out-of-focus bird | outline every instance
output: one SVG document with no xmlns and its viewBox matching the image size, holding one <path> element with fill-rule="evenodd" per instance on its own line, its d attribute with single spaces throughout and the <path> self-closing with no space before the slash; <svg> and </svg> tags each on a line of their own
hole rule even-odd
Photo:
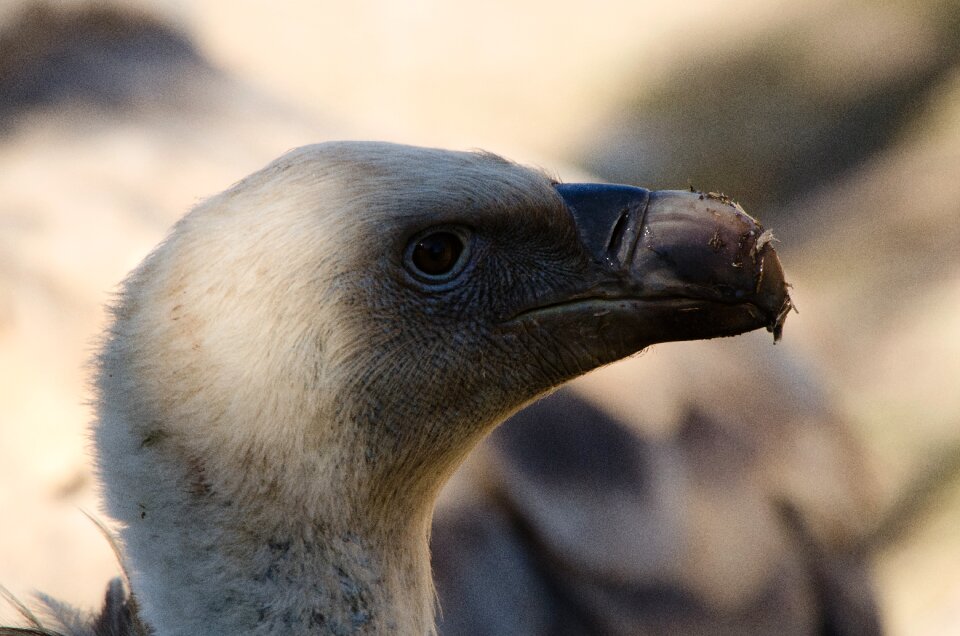
<svg viewBox="0 0 960 636">
<path fill-rule="evenodd" d="M 514 416 L 497 430 L 454 479 L 439 505 L 431 541 L 440 608 L 439 631 L 443 636 L 493 634 L 879 634 L 881 630 L 863 537 L 876 517 L 862 452 L 815 378 L 795 357 L 762 350 L 756 339 L 667 345 L 637 359 L 626 361 L 575 382 Z"/>
<path fill-rule="evenodd" d="M 636 187 L 556 183 L 545 175 L 485 153 L 462 153 L 377 143 L 338 142 L 295 150 L 191 211 L 122 287 L 96 368 L 97 416 L 94 435 L 109 514 L 118 521 L 132 597 L 114 583 L 108 593 L 107 616 L 89 617 L 49 602 L 50 623 L 0 633 L 143 634 L 427 633 L 433 631 L 434 597 L 427 544 L 435 499 L 441 487 L 478 441 L 511 413 L 563 382 L 657 342 L 727 336 L 764 326 L 778 335 L 791 305 L 782 273 L 767 233 L 738 207 L 723 199 L 686 192 L 652 192 Z"/>
</svg>

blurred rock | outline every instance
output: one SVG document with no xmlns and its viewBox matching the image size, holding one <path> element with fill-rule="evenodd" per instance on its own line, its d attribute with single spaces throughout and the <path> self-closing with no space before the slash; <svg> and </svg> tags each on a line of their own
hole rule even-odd
<svg viewBox="0 0 960 636">
<path fill-rule="evenodd" d="M 783 252 L 797 273 L 796 287 L 807 291 L 801 307 L 808 340 L 806 348 L 820 366 L 824 379 L 840 389 L 844 406 L 876 460 L 888 499 L 960 447 L 960 280 L 960 225 L 957 221 L 960 202 L 960 66 L 934 90 L 925 110 L 909 124 L 895 147 L 866 161 L 860 170 L 832 186 L 816 190 L 785 210 L 785 232 L 803 237 L 798 246 L 783 245 Z"/>
<path fill-rule="evenodd" d="M 881 567 L 882 600 L 893 633 L 952 633 L 956 631 L 960 592 L 958 541 L 941 528 L 955 518 L 960 466 L 960 250 L 956 249 L 960 236 L 960 67 L 935 89 L 922 114 L 909 124 L 895 148 L 868 161 L 861 170 L 832 187 L 821 190 L 796 205 L 825 211 L 805 233 L 808 239 L 795 256 L 812 297 L 802 307 L 812 312 L 808 352 L 819 361 L 825 380 L 842 389 L 842 403 L 876 470 L 885 514 L 871 538 Z M 913 569 L 927 563 L 924 575 Z"/>
<path fill-rule="evenodd" d="M 0 132 L 8 132 L 17 114 L 31 109 L 78 103 L 101 108 L 123 109 L 137 106 L 175 103 L 181 89 L 177 87 L 183 77 L 190 77 L 195 81 L 215 74 L 186 37 L 167 23 L 145 11 L 110 4 L 62 5 L 45 2 L 26 3 L 4 21 L 0 30 Z"/>
<path fill-rule="evenodd" d="M 640 93 L 614 109 L 611 118 L 598 132 L 595 143 L 583 148 L 584 165 L 613 182 L 635 183 L 651 187 L 721 189 L 768 221 L 786 203 L 815 187 L 834 181 L 861 165 L 864 160 L 894 144 L 906 124 L 916 117 L 936 87 L 960 59 L 960 5 L 949 0 L 871 4 L 838 1 L 749 40 L 741 40 L 677 64 L 658 86 L 644 86 Z"/>
</svg>

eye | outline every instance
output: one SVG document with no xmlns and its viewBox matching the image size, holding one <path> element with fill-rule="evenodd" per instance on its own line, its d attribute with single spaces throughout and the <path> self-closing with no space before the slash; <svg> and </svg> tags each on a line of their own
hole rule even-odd
<svg viewBox="0 0 960 636">
<path fill-rule="evenodd" d="M 466 239 L 460 231 L 444 230 L 434 230 L 415 238 L 410 245 L 407 258 L 408 266 L 418 277 L 432 281 L 445 281 L 450 279 L 459 272 L 463 265 Z"/>
</svg>

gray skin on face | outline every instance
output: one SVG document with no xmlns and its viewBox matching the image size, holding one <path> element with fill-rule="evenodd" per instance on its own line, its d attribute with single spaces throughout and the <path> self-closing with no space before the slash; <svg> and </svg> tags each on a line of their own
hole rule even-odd
<svg viewBox="0 0 960 636">
<path fill-rule="evenodd" d="M 386 232 L 397 239 L 394 253 L 408 252 L 419 237 L 440 231 L 458 232 L 467 245 L 456 274 L 433 281 L 417 275 L 408 257 L 402 269 L 389 259 L 376 260 L 362 289 L 372 291 L 360 313 L 375 323 L 368 326 L 372 334 L 395 333 L 397 340 L 385 349 L 415 350 L 416 367 L 378 370 L 386 386 L 370 383 L 371 394 L 404 396 L 404 401 L 387 407 L 403 422 L 398 444 L 376 444 L 384 453 L 367 454 L 371 461 L 400 456 L 409 436 L 436 441 L 430 453 L 434 463 L 451 452 L 460 463 L 465 438 L 476 438 L 488 429 L 468 430 L 479 420 L 498 419 L 551 387 L 658 342 L 732 335 L 762 326 L 779 336 L 791 305 L 778 260 L 762 227 L 729 200 L 687 192 L 650 192 L 641 188 L 592 184 L 552 184 L 559 197 L 545 197 L 526 210 L 523 205 L 494 214 L 498 202 L 464 202 L 429 212 L 427 224 L 421 218 Z M 361 404 L 378 404 L 377 412 L 357 419 L 382 423 L 384 404 L 372 397 Z M 383 297 L 404 299 L 383 307 Z M 416 330 L 397 330 L 396 325 L 418 325 Z"/>
</svg>

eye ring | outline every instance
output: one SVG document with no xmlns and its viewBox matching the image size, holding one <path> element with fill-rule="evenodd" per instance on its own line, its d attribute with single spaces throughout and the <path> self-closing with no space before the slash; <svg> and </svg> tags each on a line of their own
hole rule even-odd
<svg viewBox="0 0 960 636">
<path fill-rule="evenodd" d="M 465 228 L 453 227 L 434 227 L 418 234 L 408 244 L 405 255 L 405 265 L 411 274 L 421 281 L 433 284 L 448 282 L 460 274 L 469 260 L 470 244 L 470 234 Z"/>
</svg>

